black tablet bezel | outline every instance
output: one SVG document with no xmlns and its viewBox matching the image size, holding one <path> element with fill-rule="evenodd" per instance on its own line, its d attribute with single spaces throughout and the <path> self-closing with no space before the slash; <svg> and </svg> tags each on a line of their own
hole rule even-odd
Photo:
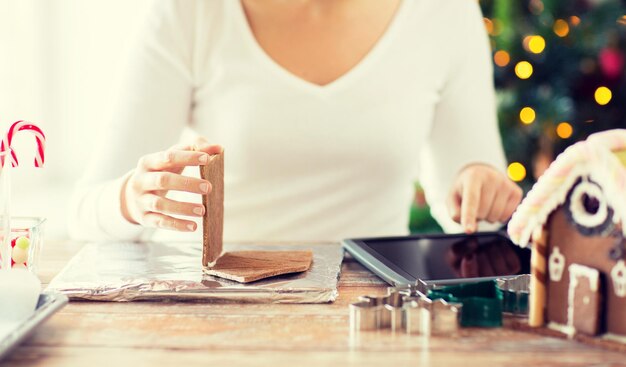
<svg viewBox="0 0 626 367">
<path fill-rule="evenodd" d="M 415 283 L 416 279 L 401 268 L 381 255 L 369 246 L 367 242 L 376 241 L 378 242 L 383 241 L 388 242 L 399 241 L 443 238 L 447 239 L 464 238 L 469 235 L 460 233 L 458 234 L 429 234 L 405 236 L 381 237 L 360 238 L 346 239 L 342 241 L 343 248 L 353 256 L 359 262 L 392 286 L 398 286 Z M 464 278 L 430 280 L 425 282 L 428 284 L 435 284 L 439 285 L 456 284 L 491 279 L 512 277 L 514 276 L 500 276 L 498 277 Z M 491 237 L 496 236 L 509 239 L 505 232 L 500 231 L 496 232 L 478 232 L 470 235 L 476 237 Z"/>
</svg>

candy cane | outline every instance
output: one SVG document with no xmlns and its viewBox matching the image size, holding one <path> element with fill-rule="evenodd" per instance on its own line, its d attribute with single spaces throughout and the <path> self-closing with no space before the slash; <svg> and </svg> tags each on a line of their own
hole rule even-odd
<svg viewBox="0 0 626 367">
<path fill-rule="evenodd" d="M 37 154 L 34 161 L 35 167 L 40 167 L 44 164 L 45 156 L 45 136 L 42 130 L 37 126 L 26 121 L 21 120 L 14 123 L 0 143 L 0 151 L 3 152 L 10 151 L 11 155 L 11 162 L 13 167 L 17 167 L 19 164 L 17 157 L 11 146 L 15 134 L 20 131 L 29 131 L 35 136 L 37 145 Z M 5 155 L 0 156 L 0 161 L 3 168 L 5 160 Z"/>
</svg>

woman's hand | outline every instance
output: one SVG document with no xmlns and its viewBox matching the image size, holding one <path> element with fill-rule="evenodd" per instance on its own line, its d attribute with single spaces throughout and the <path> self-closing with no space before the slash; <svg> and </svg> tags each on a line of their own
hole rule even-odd
<svg viewBox="0 0 626 367">
<path fill-rule="evenodd" d="M 121 202 L 122 214 L 130 222 L 146 226 L 188 232 L 196 230 L 196 222 L 173 217 L 173 215 L 181 216 L 200 217 L 205 214 L 206 208 L 201 204 L 175 201 L 164 197 L 169 190 L 181 191 L 205 195 L 211 191 L 211 183 L 205 180 L 180 175 L 185 166 L 198 166 L 207 164 L 209 155 L 222 152 L 222 147 L 218 145 L 209 145 L 205 139 L 198 138 L 194 145 L 176 145 L 165 151 L 146 155 L 139 159 L 137 166 L 122 187 Z"/>
<path fill-rule="evenodd" d="M 472 164 L 463 168 L 458 174 L 448 199 L 448 209 L 453 219 L 462 225 L 466 233 L 476 232 L 478 220 L 485 220 L 491 222 L 506 222 L 510 217 L 520 202 L 523 194 L 521 188 L 511 181 L 502 173 L 490 166 L 482 164 Z"/>
</svg>

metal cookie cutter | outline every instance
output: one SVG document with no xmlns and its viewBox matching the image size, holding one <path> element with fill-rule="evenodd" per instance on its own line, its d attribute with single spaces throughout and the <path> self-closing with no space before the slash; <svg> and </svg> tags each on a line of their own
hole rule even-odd
<svg viewBox="0 0 626 367">
<path fill-rule="evenodd" d="M 430 332 L 433 335 L 448 335 L 456 333 L 460 327 L 459 323 L 461 310 L 462 310 L 462 304 L 458 303 L 450 303 L 440 299 L 432 301 L 430 309 L 430 323 L 431 327 Z"/>
<path fill-rule="evenodd" d="M 503 294 L 503 311 L 518 316 L 527 316 L 529 309 L 529 295 L 530 275 L 528 274 L 521 275 L 509 278 L 501 278 L 496 280 L 498 286 Z"/>
<path fill-rule="evenodd" d="M 449 303 L 442 300 L 433 301 L 427 298 L 424 293 L 428 288 L 425 283 L 420 281 L 413 285 L 388 288 L 386 295 L 378 297 L 364 296 L 360 297 L 359 301 L 350 305 L 350 321 L 352 330 L 357 331 L 389 329 L 393 332 L 405 331 L 411 334 L 417 334 L 430 335 L 431 333 L 440 335 L 453 333 L 457 331 L 459 326 L 459 315 L 462 305 Z"/>
<path fill-rule="evenodd" d="M 404 325 L 405 331 L 409 334 L 416 334 L 430 335 L 431 323 L 431 312 L 430 312 L 432 301 L 426 297 L 409 297 L 404 300 L 403 309 L 404 307 Z"/>
<path fill-rule="evenodd" d="M 363 296 L 359 297 L 359 301 L 350 305 L 350 317 L 353 330 L 371 330 L 389 328 L 392 324 L 392 312 L 394 316 L 394 327 L 397 327 L 396 313 L 396 309 L 402 305 L 402 294 L 389 287 L 385 296 Z"/>
</svg>

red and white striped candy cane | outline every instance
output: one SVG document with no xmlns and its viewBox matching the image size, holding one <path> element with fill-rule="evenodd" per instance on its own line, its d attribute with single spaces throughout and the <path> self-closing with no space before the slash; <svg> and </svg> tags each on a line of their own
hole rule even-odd
<svg viewBox="0 0 626 367">
<path fill-rule="evenodd" d="M 19 163 L 15 152 L 12 148 L 12 142 L 15 134 L 20 131 L 30 131 L 35 137 L 37 145 L 37 153 L 34 162 L 35 167 L 39 167 L 43 166 L 45 158 L 45 136 L 42 130 L 38 126 L 26 121 L 21 120 L 12 124 L 6 135 L 0 143 L 0 152 L 10 151 L 11 157 L 11 162 L 13 167 L 17 167 Z M 1 155 L 0 158 L 1 165 L 4 166 L 6 155 Z"/>
</svg>

